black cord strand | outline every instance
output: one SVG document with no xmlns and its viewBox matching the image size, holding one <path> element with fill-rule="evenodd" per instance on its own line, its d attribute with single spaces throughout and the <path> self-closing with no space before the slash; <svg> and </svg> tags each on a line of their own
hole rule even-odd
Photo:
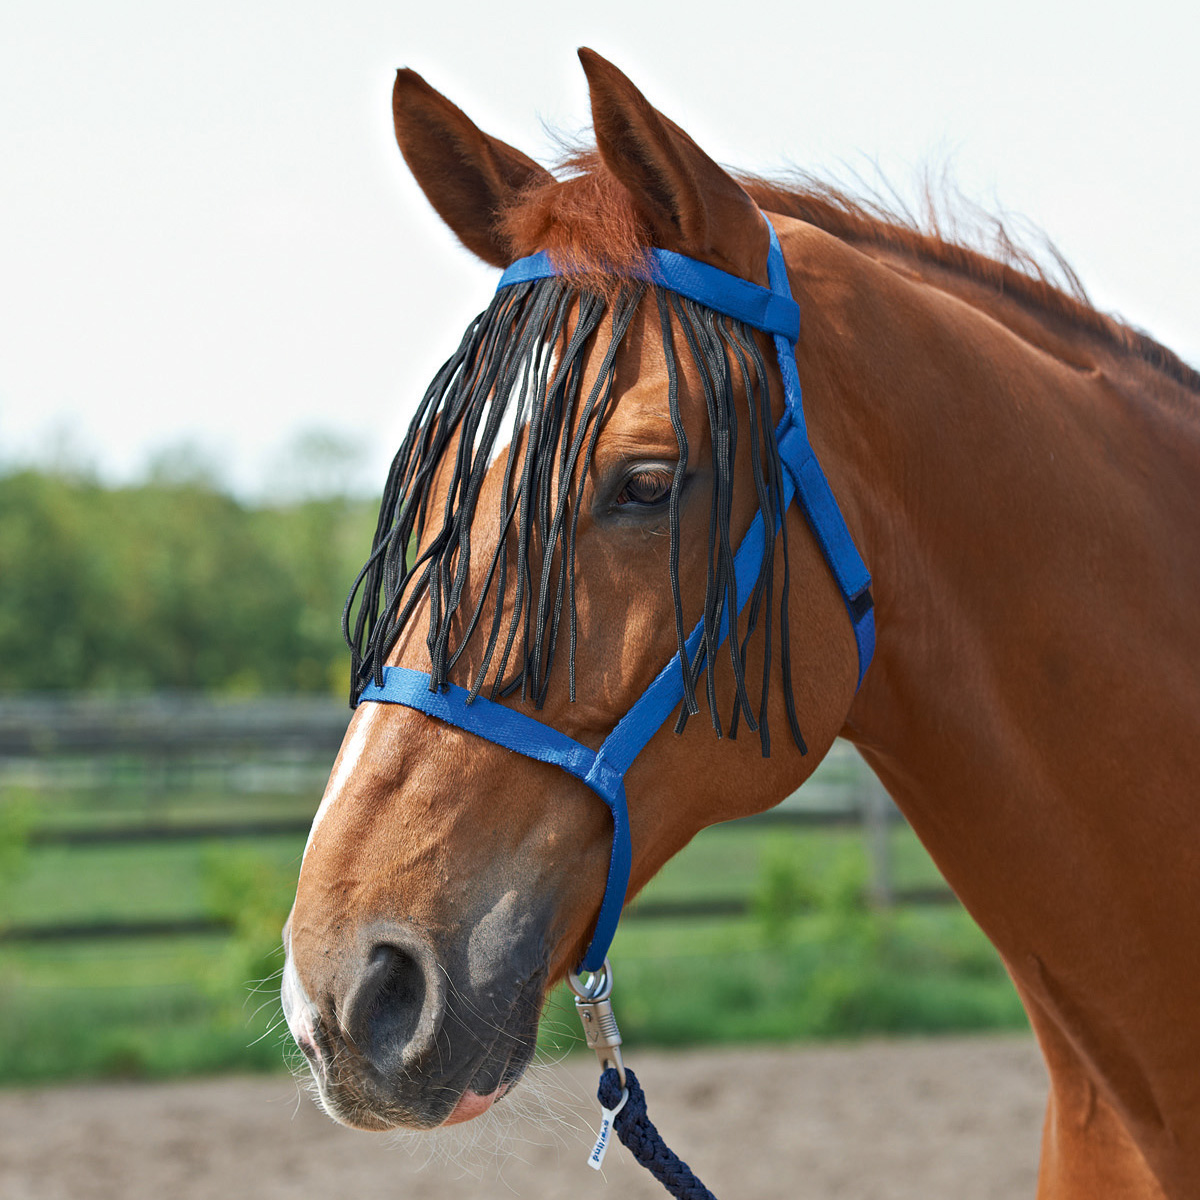
<svg viewBox="0 0 1200 1200">
<path fill-rule="evenodd" d="M 614 391 L 617 358 L 647 290 L 643 285 L 626 286 L 611 303 L 554 277 L 503 288 L 470 327 L 428 389 L 389 471 L 369 558 L 355 580 L 343 614 L 343 630 L 352 654 L 351 705 L 370 679 L 381 685 L 383 668 L 406 624 L 424 601 L 432 689 L 442 688 L 474 637 L 483 638 L 482 657 L 466 683 L 472 699 L 488 685 L 493 700 L 519 692 L 540 709 L 545 702 L 566 616 L 570 699 L 577 694 L 576 539 L 584 492 L 602 426 L 618 398 Z M 657 286 L 653 288 L 668 378 L 668 407 L 678 449 L 668 501 L 671 592 L 684 695 L 676 730 L 700 710 L 696 694 L 702 675 L 713 729 L 723 735 L 713 666 L 724 625 L 735 691 L 728 731 L 735 736 L 741 720 L 760 735 L 764 756 L 771 750 L 767 721 L 775 606 L 776 541 L 782 541 L 783 568 L 779 602 L 780 660 L 790 732 L 804 752 L 795 712 L 787 618 L 790 567 L 782 504 L 782 470 L 771 417 L 766 364 L 754 330 Z M 689 657 L 680 581 L 681 513 L 691 451 L 680 411 L 682 345 L 702 386 L 709 425 L 712 487 L 700 642 Z M 746 420 L 753 487 L 768 535 L 766 553 L 750 594 L 741 630 L 731 524 L 740 420 Z M 480 554 L 471 536 L 493 466 L 499 471 L 497 508 L 489 523 L 498 540 Z M 756 706 L 750 699 L 744 672 L 752 637 L 762 640 L 763 673 Z M 596 336 L 607 318 L 610 336 L 586 395 L 582 376 Z"/>
</svg>

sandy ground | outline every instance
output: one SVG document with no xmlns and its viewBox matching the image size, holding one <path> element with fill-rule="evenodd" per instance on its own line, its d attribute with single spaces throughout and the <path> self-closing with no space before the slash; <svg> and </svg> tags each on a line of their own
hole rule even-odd
<svg viewBox="0 0 1200 1200">
<path fill-rule="evenodd" d="M 578 1057 L 540 1072 L 483 1120 L 429 1139 L 348 1132 L 325 1118 L 289 1077 L 238 1077 L 172 1084 L 107 1085 L 0 1091 L 0 1196 L 5 1200 L 300 1200 L 456 1200 L 467 1197 L 658 1199 L 667 1195 L 617 1144 L 599 1176 L 583 1164 L 592 1140 L 594 1060 Z M 647 1091 L 650 1113 L 665 1137 L 721 1200 L 1009 1200 L 1033 1195 L 1045 1085 L 1045 1071 L 1030 1039 L 1013 1037 L 919 1040 L 811 1048 L 761 1048 L 680 1054 L 631 1052 L 630 1059 Z"/>
</svg>

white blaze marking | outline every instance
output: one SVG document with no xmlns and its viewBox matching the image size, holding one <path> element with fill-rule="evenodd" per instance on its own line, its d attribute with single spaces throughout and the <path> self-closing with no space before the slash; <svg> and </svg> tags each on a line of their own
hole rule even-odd
<svg viewBox="0 0 1200 1200">
<path fill-rule="evenodd" d="M 494 445 L 492 449 L 488 465 L 489 469 L 497 463 L 502 458 L 506 458 L 511 442 L 506 442 L 501 445 Z"/>
<path fill-rule="evenodd" d="M 298 1043 L 306 1039 L 312 1044 L 315 1040 L 314 1024 L 309 1004 L 296 970 L 289 945 L 287 951 L 281 989 L 281 1000 L 284 1013 L 291 1034 Z"/>
<path fill-rule="evenodd" d="M 514 389 L 514 394 L 510 393 L 510 404 L 525 415 L 522 425 L 528 422 L 538 380 L 541 376 L 540 371 L 534 374 L 532 362 L 527 362 L 520 378 Z M 555 344 L 550 353 L 549 368 L 546 378 L 548 390 L 554 384 L 558 373 L 561 345 Z M 491 449 L 488 463 L 489 469 L 502 459 L 506 459 L 512 440 L 501 443 L 499 436 Z M 483 436 L 484 424 L 482 421 L 476 433 L 476 449 Z"/>
<path fill-rule="evenodd" d="M 378 704 L 369 703 L 359 708 L 358 723 L 348 746 L 344 748 L 335 771 L 328 784 L 312 823 L 304 853 L 306 857 L 317 830 L 325 816 L 344 790 L 356 768 L 366 745 L 370 727 L 380 708 Z"/>
</svg>

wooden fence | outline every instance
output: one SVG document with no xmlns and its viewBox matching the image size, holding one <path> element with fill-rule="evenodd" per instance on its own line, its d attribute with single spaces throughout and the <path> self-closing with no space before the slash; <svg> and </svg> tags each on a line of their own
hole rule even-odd
<svg viewBox="0 0 1200 1200">
<path fill-rule="evenodd" d="M 56 786 L 95 787 L 113 783 L 133 759 L 158 780 L 156 787 L 169 792 L 173 778 L 187 778 L 199 767 L 226 772 L 236 790 L 239 770 L 249 765 L 293 768 L 290 778 L 307 780 L 309 786 L 296 789 L 298 800 L 311 806 L 294 815 L 209 820 L 172 818 L 169 812 L 141 812 L 135 820 L 35 825 L 28 836 L 32 847 L 71 846 L 80 847 L 201 840 L 227 841 L 279 836 L 305 836 L 316 800 L 310 785 L 328 769 L 348 721 L 345 704 L 321 698 L 225 701 L 170 696 L 117 702 L 47 698 L 0 700 L 0 793 L 17 787 L 34 794 Z M 890 832 L 903 820 L 885 792 L 849 746 L 839 742 L 805 788 L 772 810 L 741 820 L 742 827 L 861 829 L 870 867 L 868 899 L 875 906 L 954 902 L 948 888 L 896 888 L 892 882 Z M 34 942 L 212 933 L 228 930 L 228 923 L 198 914 L 194 917 L 157 920 L 15 924 L 0 929 L 0 942 Z M 750 910 L 750 898 L 659 900 L 647 896 L 629 907 L 628 920 L 740 916 Z"/>
<path fill-rule="evenodd" d="M 159 696 L 122 699 L 33 696 L 0 699 L 0 759 L 45 759 L 67 755 L 102 755 L 134 754 L 171 759 L 212 752 L 297 751 L 332 756 L 340 742 L 351 715 L 345 702 L 325 697 L 215 700 L 198 696 L 164 694 Z"/>
</svg>

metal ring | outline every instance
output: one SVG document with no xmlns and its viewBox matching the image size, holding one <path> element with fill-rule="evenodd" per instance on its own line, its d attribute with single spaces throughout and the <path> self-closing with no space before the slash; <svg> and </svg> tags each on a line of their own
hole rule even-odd
<svg viewBox="0 0 1200 1200">
<path fill-rule="evenodd" d="M 613 976 L 607 957 L 601 968 L 594 972 L 587 972 L 588 982 L 584 983 L 582 976 L 574 970 L 568 972 L 567 979 L 569 985 L 577 997 L 587 1002 L 598 1002 L 608 999 L 612 992 Z"/>
</svg>

